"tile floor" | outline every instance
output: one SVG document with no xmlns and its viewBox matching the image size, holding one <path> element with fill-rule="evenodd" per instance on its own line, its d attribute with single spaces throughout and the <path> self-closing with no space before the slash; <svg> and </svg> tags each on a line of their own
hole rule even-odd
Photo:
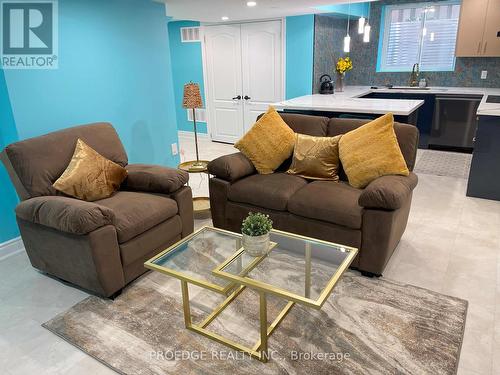
<svg viewBox="0 0 500 375">
<path fill-rule="evenodd" d="M 500 202 L 489 201 L 465 197 L 466 179 L 421 174 L 419 184 L 415 191 L 408 227 L 383 276 L 466 299 L 470 302 L 459 370 L 459 374 L 478 375 L 500 374 Z M 45 276 L 32 269 L 24 252 L 0 261 L 0 373 L 8 375 L 19 374 L 115 374 L 111 370 L 46 330 L 40 324 L 85 298 L 87 294 Z M 234 148 L 230 145 L 213 143 L 202 137 L 200 141 L 201 158 L 210 159 L 232 152 Z M 180 135 L 180 149 L 183 160 L 193 157 L 194 151 L 191 137 Z M 207 195 L 206 176 L 196 176 L 191 179 L 191 185 L 198 195 Z M 207 221 L 196 224 L 204 225 Z"/>
</svg>

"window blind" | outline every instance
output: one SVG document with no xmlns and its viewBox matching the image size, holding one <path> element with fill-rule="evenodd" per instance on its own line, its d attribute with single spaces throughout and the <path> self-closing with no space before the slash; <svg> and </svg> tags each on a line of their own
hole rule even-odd
<svg viewBox="0 0 500 375">
<path fill-rule="evenodd" d="M 455 48 L 458 26 L 460 7 L 459 3 L 446 3 L 442 5 L 435 5 L 430 3 L 408 4 L 402 6 L 388 6 L 386 11 L 381 60 L 380 71 L 410 71 L 415 63 L 419 63 L 421 71 L 445 71 L 454 69 L 455 57 Z"/>
</svg>

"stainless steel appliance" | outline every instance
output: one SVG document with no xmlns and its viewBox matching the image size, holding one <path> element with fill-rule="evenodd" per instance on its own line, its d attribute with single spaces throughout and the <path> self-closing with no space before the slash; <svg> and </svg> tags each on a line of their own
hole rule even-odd
<svg viewBox="0 0 500 375">
<path fill-rule="evenodd" d="M 434 112 L 433 123 L 429 140 L 429 148 L 447 149 L 458 150 L 471 151 L 473 147 L 474 138 L 478 123 L 476 113 L 482 97 L 475 95 L 436 95 Z"/>
</svg>

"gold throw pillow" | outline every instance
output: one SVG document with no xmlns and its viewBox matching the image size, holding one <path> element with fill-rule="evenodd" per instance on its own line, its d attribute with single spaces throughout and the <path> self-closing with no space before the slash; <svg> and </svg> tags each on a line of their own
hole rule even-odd
<svg viewBox="0 0 500 375">
<path fill-rule="evenodd" d="M 388 113 L 358 128 L 343 135 L 339 142 L 339 153 L 341 162 L 348 179 L 351 186 L 358 188 L 364 188 L 372 181 L 379 177 L 386 175 L 401 175 L 406 176 L 410 174 L 407 165 L 400 149 L 394 129 L 394 119 L 392 113 Z"/>
<path fill-rule="evenodd" d="M 286 160 L 290 157 L 293 151 L 295 139 L 295 133 L 284 121 L 273 107 L 269 107 L 269 109 L 235 145 L 243 154 L 251 160 L 257 170 L 261 174 L 270 174 Z"/>
<path fill-rule="evenodd" d="M 109 197 L 118 189 L 127 175 L 127 171 L 122 167 L 104 157 L 97 152 L 80 139 L 78 139 L 72 159 L 64 172 L 53 185 L 55 189 L 76 198 L 87 201 L 93 201 Z"/>
<path fill-rule="evenodd" d="M 294 150 L 292 163 L 287 173 L 300 176 L 309 179 L 339 181 L 338 172 L 340 160 L 339 162 L 338 142 L 342 136 L 330 137 L 317 137 L 300 134 L 296 134 L 295 146 Z"/>
</svg>

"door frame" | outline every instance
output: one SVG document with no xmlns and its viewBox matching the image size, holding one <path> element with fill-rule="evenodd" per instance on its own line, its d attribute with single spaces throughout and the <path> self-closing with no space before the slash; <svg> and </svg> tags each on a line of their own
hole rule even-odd
<svg viewBox="0 0 500 375">
<path fill-rule="evenodd" d="M 206 123 L 208 136 L 213 142 L 211 122 L 212 122 L 210 113 L 209 104 L 211 101 L 210 93 L 207 76 L 208 68 L 207 69 L 206 51 L 205 28 L 212 26 L 217 26 L 252 23 L 275 21 L 281 21 L 281 46 L 282 52 L 281 65 L 281 100 L 285 100 L 286 90 L 286 17 L 279 18 L 264 19 L 256 20 L 213 23 L 200 23 L 200 33 L 202 56 L 202 62 L 204 94 L 205 99 Z"/>
</svg>

